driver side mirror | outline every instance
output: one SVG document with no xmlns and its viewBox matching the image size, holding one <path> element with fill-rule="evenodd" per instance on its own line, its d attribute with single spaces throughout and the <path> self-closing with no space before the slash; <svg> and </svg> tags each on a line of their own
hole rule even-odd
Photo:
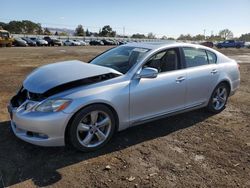
<svg viewBox="0 0 250 188">
<path fill-rule="evenodd" d="M 136 76 L 136 78 L 156 78 L 158 74 L 158 70 L 154 68 L 148 67 L 146 67 L 142 69 Z"/>
</svg>

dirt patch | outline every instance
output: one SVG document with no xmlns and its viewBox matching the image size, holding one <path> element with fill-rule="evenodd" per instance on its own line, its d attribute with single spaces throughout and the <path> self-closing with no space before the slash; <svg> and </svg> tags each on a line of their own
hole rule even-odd
<svg viewBox="0 0 250 188">
<path fill-rule="evenodd" d="M 202 110 L 182 114 L 132 128 L 117 134 L 109 144 L 99 151 L 91 153 L 81 153 L 71 149 L 62 147 L 50 148 L 45 148 L 31 145 L 16 138 L 10 131 L 6 106 L 10 97 L 17 91 L 26 75 L 37 67 L 49 63 L 66 60 L 76 59 L 87 61 L 109 47 L 40 47 L 30 48 L 0 48 L 0 55 L 0 155 L 0 188 L 2 179 L 5 186 L 22 187 L 50 186 L 65 187 L 187 187 L 250 187 L 250 87 L 250 64 L 242 63 L 240 67 L 241 75 L 241 86 L 237 94 L 230 98 L 227 107 L 222 113 L 215 115 L 209 114 Z M 249 49 L 223 49 L 222 52 L 239 61 L 244 55 L 244 62 L 250 60 Z"/>
</svg>

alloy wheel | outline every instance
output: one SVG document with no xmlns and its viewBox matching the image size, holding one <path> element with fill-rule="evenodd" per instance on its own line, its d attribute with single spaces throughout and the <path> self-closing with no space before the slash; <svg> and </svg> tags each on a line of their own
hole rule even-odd
<svg viewBox="0 0 250 188">
<path fill-rule="evenodd" d="M 103 111 L 95 110 L 97 111 L 92 111 L 85 115 L 80 122 L 77 127 L 77 138 L 80 144 L 85 147 L 89 148 L 96 147 L 102 144 L 108 137 L 111 131 L 111 123 L 112 125 L 111 119 L 107 113 Z"/>
<path fill-rule="evenodd" d="M 227 98 L 227 89 L 225 87 L 221 86 L 222 87 L 218 87 L 214 94 L 213 98 L 212 99 L 213 108 L 218 111 L 219 110 L 221 110 L 224 106 L 226 104 Z"/>
</svg>

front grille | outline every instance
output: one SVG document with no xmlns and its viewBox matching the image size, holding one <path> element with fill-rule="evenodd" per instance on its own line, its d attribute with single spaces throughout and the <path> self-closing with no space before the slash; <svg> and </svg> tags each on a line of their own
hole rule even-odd
<svg viewBox="0 0 250 188">
<path fill-rule="evenodd" d="M 27 97 L 29 100 L 36 101 L 41 101 L 45 99 L 45 98 L 42 94 L 34 93 L 30 92 L 26 90 L 27 92 Z"/>
<path fill-rule="evenodd" d="M 45 99 L 45 97 L 41 94 L 34 93 L 27 91 L 23 86 L 16 95 L 12 98 L 10 102 L 11 102 L 12 107 L 18 107 L 23 104 L 26 100 L 39 101 L 41 101 Z"/>
</svg>

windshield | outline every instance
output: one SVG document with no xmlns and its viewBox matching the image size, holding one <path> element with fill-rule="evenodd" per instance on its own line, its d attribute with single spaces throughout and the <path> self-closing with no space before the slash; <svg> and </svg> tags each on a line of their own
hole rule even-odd
<svg viewBox="0 0 250 188">
<path fill-rule="evenodd" d="M 128 70 L 142 58 L 149 50 L 150 49 L 134 47 L 125 46 L 121 46 L 112 49 L 98 56 L 91 61 L 90 62 L 90 63 L 115 69 L 116 70 L 124 74 L 128 72 Z"/>
</svg>

